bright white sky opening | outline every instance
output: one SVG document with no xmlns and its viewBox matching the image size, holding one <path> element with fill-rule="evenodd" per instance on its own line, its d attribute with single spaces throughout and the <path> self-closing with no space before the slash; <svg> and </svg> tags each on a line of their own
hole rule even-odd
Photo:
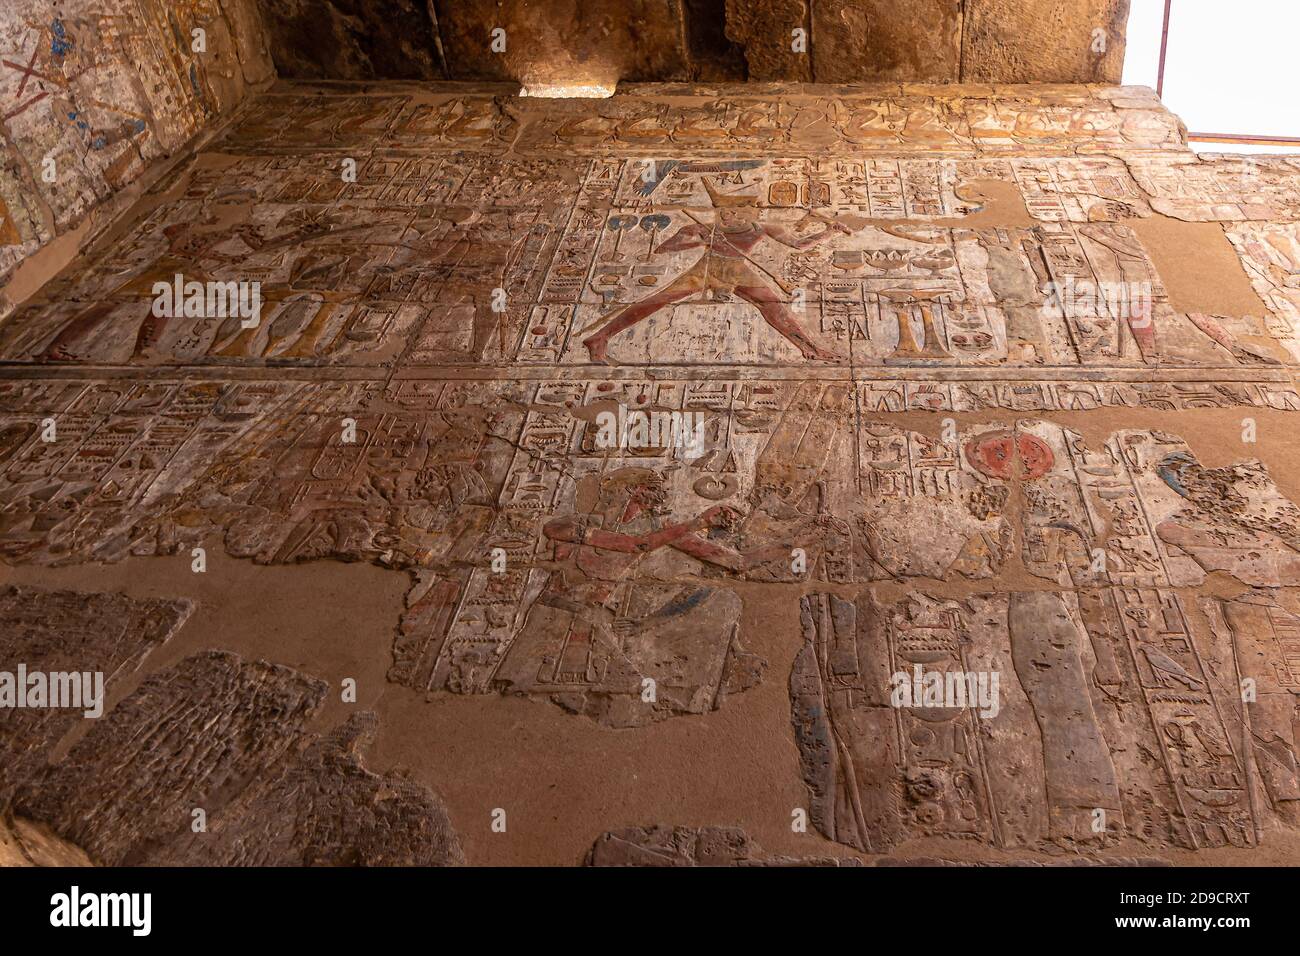
<svg viewBox="0 0 1300 956">
<path fill-rule="evenodd" d="M 1193 132 L 1300 138 L 1300 1 L 1288 0 L 1173 0 L 1165 73 L 1164 102 Z M 1156 87 L 1157 82 L 1164 0 L 1131 0 L 1123 83 Z M 1300 146 L 1192 142 L 1197 152 L 1300 153 Z"/>
</svg>

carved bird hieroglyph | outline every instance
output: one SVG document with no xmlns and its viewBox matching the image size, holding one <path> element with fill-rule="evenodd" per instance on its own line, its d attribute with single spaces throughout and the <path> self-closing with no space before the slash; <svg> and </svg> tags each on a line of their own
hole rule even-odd
<svg viewBox="0 0 1300 956">
<path fill-rule="evenodd" d="M 1180 683 L 1190 690 L 1196 690 L 1205 685 L 1203 681 L 1193 676 L 1175 660 L 1157 648 L 1150 645 L 1143 645 L 1142 647 L 1155 678 L 1162 687 L 1170 687 L 1174 681 Z"/>
</svg>

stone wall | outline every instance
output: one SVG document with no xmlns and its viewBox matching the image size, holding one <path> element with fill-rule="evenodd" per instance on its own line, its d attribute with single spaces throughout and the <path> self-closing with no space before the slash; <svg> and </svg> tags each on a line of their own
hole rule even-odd
<svg viewBox="0 0 1300 956">
<path fill-rule="evenodd" d="M 201 134 L 212 131 L 242 103 L 250 91 L 268 82 L 274 74 L 254 0 L 7 0 L 0 12 L 0 237 L 0 314 L 98 232 L 124 203 L 111 201 Z M 5 285 L 20 264 L 38 250 L 66 236 L 53 266 L 33 268 L 34 276 L 8 290 Z"/>
<path fill-rule="evenodd" d="M 355 752 L 368 718 L 318 739 L 285 715 L 250 715 L 239 703 L 273 663 L 281 694 L 324 698 L 364 658 L 382 766 L 413 766 L 391 815 L 409 824 L 408 859 L 483 862 L 824 862 L 828 860 L 1294 862 L 1300 842 L 1300 452 L 1300 161 L 1274 157 L 1198 157 L 1151 90 L 1105 86 L 648 84 L 596 101 L 517 98 L 512 84 L 278 83 L 154 191 L 129 230 L 75 264 L 0 326 L 0 570 L 22 586 L 63 574 L 186 600 L 204 586 L 206 636 L 186 640 L 187 664 L 151 672 L 69 755 L 23 791 L 23 814 L 99 859 L 246 862 L 245 845 L 283 861 L 388 860 L 375 836 L 393 780 L 365 770 Z M 119 740 L 192 731 L 146 720 L 152 701 L 200 699 L 223 731 L 200 742 L 252 739 L 298 755 L 287 778 L 255 753 L 233 753 L 249 786 L 214 815 L 216 840 L 177 839 L 170 793 L 209 793 L 225 767 L 191 763 L 184 747 L 159 756 L 160 780 L 130 776 L 101 787 Z M 155 282 L 258 283 L 260 313 L 156 308 Z M 893 700 L 895 677 L 998 678 L 987 706 L 963 698 Z M 299 803 L 366 808 L 360 832 L 335 833 L 314 811 L 283 845 L 262 839 Z M 116 825 L 136 808 L 166 850 L 153 857 Z M 0 609 L 0 625 L 50 617 L 66 598 Z M 35 760 L 57 727 L 27 725 L 13 752 Z M 243 590 L 292 573 L 297 584 L 239 608 Z M 490 813 L 506 803 L 527 839 L 491 833 Z M 111 661 L 138 653 L 89 633 L 84 644 Z M 343 567 L 366 586 L 316 585 Z"/>
</svg>

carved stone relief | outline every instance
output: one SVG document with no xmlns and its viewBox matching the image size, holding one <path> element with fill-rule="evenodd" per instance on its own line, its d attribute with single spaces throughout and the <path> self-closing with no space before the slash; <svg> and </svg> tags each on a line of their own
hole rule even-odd
<svg viewBox="0 0 1300 956">
<path fill-rule="evenodd" d="M 1297 838 L 1300 518 L 1287 439 L 1300 406 L 1298 179 L 1291 160 L 1195 158 L 1177 121 L 1147 92 L 1127 88 L 646 86 L 600 101 L 518 99 L 493 86 L 282 86 L 252 101 L 227 134 L 147 195 L 134 222 L 0 324 L 0 558 L 18 585 L 0 594 L 4 654 L 90 661 L 124 681 L 186 619 L 187 601 L 32 591 L 33 576 L 219 549 L 269 575 L 343 561 L 404 577 L 378 670 L 390 683 L 369 715 L 310 730 L 326 685 L 305 673 L 212 648 L 152 672 L 47 767 L 63 718 L 0 715 L 12 808 L 102 863 L 455 863 L 466 857 L 450 820 L 475 788 L 428 765 L 412 776 L 366 770 L 359 751 L 388 725 L 499 740 L 497 721 L 592 741 L 613 756 L 742 723 L 745 743 L 784 754 L 771 801 L 802 793 L 810 825 L 795 850 L 766 838 L 776 824 L 659 806 L 565 822 L 594 865 L 982 864 L 997 861 L 1147 865 L 1211 849 L 1247 861 Z M 1206 222 L 1267 312 L 1199 308 L 1148 226 Z M 183 305 L 189 283 L 259 285 L 258 320 Z M 894 703 L 900 675 L 975 696 Z M 197 840 L 183 814 L 203 802 L 209 832 Z M 100 792 L 126 754 L 143 769 Z M 169 316 L 156 308 L 160 284 L 183 304 Z"/>
</svg>

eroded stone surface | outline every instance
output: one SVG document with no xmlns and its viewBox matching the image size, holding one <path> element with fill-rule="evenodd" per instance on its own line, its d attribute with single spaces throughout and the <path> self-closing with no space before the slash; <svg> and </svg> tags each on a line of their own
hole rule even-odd
<svg viewBox="0 0 1300 956">
<path fill-rule="evenodd" d="M 1237 682 L 1208 662 L 1213 636 L 1192 612 L 1188 599 L 1170 590 L 1104 588 L 1065 592 L 1011 592 L 944 601 L 920 593 L 889 605 L 864 592 L 853 602 L 824 593 L 803 598 L 804 645 L 791 678 L 793 717 L 814 823 L 829 839 L 879 854 L 915 836 L 949 836 L 997 847 L 1104 846 L 1132 839 L 1153 848 L 1253 847 L 1265 830 L 1292 822 L 1294 811 L 1294 740 L 1265 729 L 1260 738 L 1285 759 L 1268 801 L 1256 801 L 1257 762 L 1242 757 Z M 915 669 L 942 674 L 997 673 L 1002 680 L 1001 706 L 992 715 L 939 698 L 897 703 L 891 692 L 893 675 Z M 1294 708 L 1294 696 L 1273 694 L 1269 702 Z M 1255 660 L 1249 673 L 1269 672 Z M 1281 664 L 1282 648 L 1267 651 Z"/>
<path fill-rule="evenodd" d="M 431 4 L 409 0 L 395 0 L 380 3 L 352 0 L 259 0 L 259 10 L 272 41 L 271 52 L 279 76 L 301 79 L 360 79 L 378 77 L 396 80 L 432 80 L 446 77 L 436 24 L 430 17 Z"/>
<path fill-rule="evenodd" d="M 808 0 L 762 0 L 756 3 L 747 3 L 742 0 L 725 0 L 726 36 L 741 47 L 747 68 L 747 77 L 755 81 L 787 80 L 792 81 L 808 81 L 812 79 L 812 61 L 808 53 L 807 37 L 810 13 Z M 802 52 L 795 51 L 796 30 L 804 31 Z"/>
<path fill-rule="evenodd" d="M 1042 0 L 1030 4 L 1011 0 L 969 0 L 965 5 L 962 40 L 963 81 L 1010 83 L 1066 82 L 1118 82 L 1122 73 L 1130 0 Z"/>
<path fill-rule="evenodd" d="M 373 715 L 359 715 L 323 738 L 305 730 L 322 703 L 326 685 L 291 669 L 215 651 L 193 656 L 151 677 L 96 724 L 45 774 L 23 782 L 12 804 L 15 814 L 41 823 L 103 865 L 312 865 L 369 864 L 438 865 L 461 862 L 461 850 L 440 801 L 426 789 L 397 774 L 375 775 L 365 769 L 355 751 L 375 726 Z M 195 810 L 201 810 L 206 831 L 196 832 Z"/>
<path fill-rule="evenodd" d="M 51 674 L 102 675 L 102 686 L 93 680 L 81 690 L 82 707 L 18 709 L 11 700 L 0 709 L 0 807 L 19 785 L 40 775 L 55 745 L 68 731 L 86 719 L 86 713 L 107 708 L 107 695 L 139 667 L 150 652 L 165 642 L 181 627 L 193 609 L 188 601 L 135 600 L 121 594 L 90 594 L 65 590 L 50 591 L 12 585 L 0 591 L 0 669 L 15 679 L 19 665 L 49 680 Z M 102 688 L 104 697 L 93 702 L 85 697 L 97 695 Z M 10 689 L 26 695 L 27 687 Z"/>
<path fill-rule="evenodd" d="M 532 95 L 566 95 L 589 88 L 588 95 L 606 95 L 621 79 L 633 81 L 690 79 L 683 8 L 681 0 L 556 0 L 543 4 L 512 0 L 494 2 L 444 2 L 437 4 L 437 24 L 450 75 L 458 79 L 514 79 Z"/>
<path fill-rule="evenodd" d="M 877 857 L 868 863 L 853 857 L 782 856 L 767 853 L 739 827 L 708 826 L 702 827 L 660 826 L 630 827 L 604 833 L 594 843 L 586 859 L 586 865 L 599 867 L 756 866 L 802 867 L 809 866 L 858 866 L 865 865 L 899 867 L 1033 866 L 1042 867 L 1131 866 L 1135 867 L 1168 866 L 1168 862 L 1157 857 L 1126 857 L 1120 856 L 1090 857 L 1073 854 L 1055 859 L 1048 857 L 1023 857 L 990 861 L 976 861 L 936 857 Z"/>
<path fill-rule="evenodd" d="M 358 753 L 378 730 L 375 715 L 363 711 L 324 736 L 313 740 L 295 759 L 278 768 L 268 767 L 265 774 L 210 817 L 206 834 L 187 834 L 150 858 L 150 865 L 444 866 L 465 862 L 443 803 L 430 790 L 396 771 L 380 775 L 367 771 Z"/>
<path fill-rule="evenodd" d="M 1097 0 L 1025 4 L 988 0 L 639 0 L 628 2 L 556 0 L 448 0 L 427 3 L 396 0 L 359 4 L 353 0 L 265 0 L 262 5 L 280 75 L 297 79 L 512 79 L 527 85 L 561 84 L 566 88 L 631 81 L 719 80 L 853 82 L 888 80 L 923 82 L 1118 82 L 1122 69 L 1128 0 Z"/>
<path fill-rule="evenodd" d="M 593 845 L 587 859 L 588 866 L 860 866 L 857 860 L 833 857 L 788 857 L 768 854 L 739 827 L 680 827 L 652 826 L 626 828 L 602 834 Z"/>
<path fill-rule="evenodd" d="M 215 811 L 226 793 L 238 793 L 259 773 L 290 758 L 303 737 L 305 724 L 321 704 L 326 686 L 286 668 L 260 663 L 246 665 L 235 655 L 211 652 L 184 661 L 149 679 L 93 726 L 42 780 L 30 782 L 15 799 L 15 812 L 47 824 L 104 865 L 144 863 L 157 849 L 189 832 L 193 808 Z"/>
<path fill-rule="evenodd" d="M 1297 706 L 1300 682 L 1300 617 L 1280 603 L 1276 594 L 1257 589 L 1232 600 L 1201 598 L 1200 605 L 1214 633 L 1215 644 L 1210 652 L 1224 672 L 1250 680 L 1254 698 L 1245 702 L 1242 715 L 1243 745 L 1248 747 L 1271 806 L 1288 825 L 1295 826 L 1300 820 L 1300 787 Z"/>
<path fill-rule="evenodd" d="M 71 867 L 92 865 L 83 851 L 69 843 L 54 836 L 47 829 L 22 819 L 14 819 L 6 813 L 0 816 L 0 867 L 55 866 Z"/>
<path fill-rule="evenodd" d="M 875 861 L 873 865 L 891 867 L 944 867 L 1001 866 L 1028 867 L 1038 866 L 1083 867 L 1096 866 L 1117 867 L 1166 867 L 1171 865 L 1168 861 L 1155 857 L 1127 857 L 1107 856 L 1103 858 L 1086 858 L 1077 856 L 1058 860 L 1045 860 L 1037 858 L 1018 858 L 1009 860 L 973 862 L 969 861 L 930 857 L 893 858 L 885 857 Z"/>
<path fill-rule="evenodd" d="M 888 0 L 846 0 L 842 2 L 811 1 L 812 73 L 817 82 L 859 82 L 863 80 L 938 83 L 954 83 L 968 79 L 982 81 L 972 68 L 963 77 L 962 44 L 966 5 L 956 0 L 916 0 L 904 4 Z M 1043 71 L 1034 79 L 1039 82 L 1076 81 L 1082 77 L 1066 76 L 1069 70 L 1062 69 L 1055 76 Z M 992 64 L 986 65 L 989 73 L 1001 72 Z"/>
<path fill-rule="evenodd" d="M 1152 209 L 1173 218 L 1198 221 L 1245 222 L 1295 218 L 1300 211 L 1300 200 L 1297 196 L 1296 183 L 1300 173 L 1300 159 L 1290 156 L 1267 157 L 1196 155 L 1188 153 L 1136 155 L 1126 161 L 1141 189 L 1149 195 Z"/>
</svg>

